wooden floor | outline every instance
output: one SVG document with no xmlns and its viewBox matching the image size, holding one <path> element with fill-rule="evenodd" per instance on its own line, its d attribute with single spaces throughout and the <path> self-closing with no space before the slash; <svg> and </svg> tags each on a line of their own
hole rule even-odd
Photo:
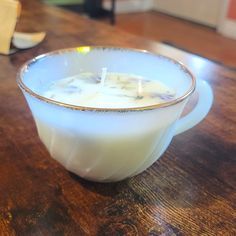
<svg viewBox="0 0 236 236">
<path fill-rule="evenodd" d="M 194 53 L 198 54 L 202 56 L 225 64 L 231 66 L 236 67 L 236 40 L 234 40 L 224 37 L 217 33 L 214 29 L 193 23 L 173 17 L 167 15 L 152 11 L 148 12 L 142 13 L 122 14 L 117 15 L 117 21 L 115 27 L 122 29 L 131 33 L 145 37 L 149 39 L 160 41 L 167 41 L 178 47 Z"/>
</svg>

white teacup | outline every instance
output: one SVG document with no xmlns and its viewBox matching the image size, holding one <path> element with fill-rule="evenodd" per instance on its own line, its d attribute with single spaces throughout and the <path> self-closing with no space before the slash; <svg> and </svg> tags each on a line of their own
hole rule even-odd
<svg viewBox="0 0 236 236">
<path fill-rule="evenodd" d="M 207 114 L 212 104 L 213 96 L 210 86 L 203 80 L 196 80 L 185 66 L 172 59 L 144 51 L 121 48 L 97 47 L 81 47 L 70 49 L 60 50 L 39 56 L 26 63 L 21 69 L 17 81 L 19 86 L 22 90 L 34 117 L 36 123 L 39 136 L 53 158 L 59 162 L 68 170 L 84 178 L 95 181 L 104 182 L 118 181 L 141 173 L 155 162 L 163 153 L 171 142 L 173 136 L 189 129 L 201 121 Z M 135 74 L 148 78 L 156 78 L 176 91 L 177 96 L 175 100 L 169 102 L 143 107 L 114 109 L 110 108 L 92 108 L 76 106 L 51 100 L 41 95 L 53 81 L 77 74 L 82 70 L 94 72 L 100 71 L 105 66 L 112 72 Z M 198 103 L 192 111 L 184 117 L 180 118 L 183 109 L 195 87 L 199 95 Z"/>
</svg>

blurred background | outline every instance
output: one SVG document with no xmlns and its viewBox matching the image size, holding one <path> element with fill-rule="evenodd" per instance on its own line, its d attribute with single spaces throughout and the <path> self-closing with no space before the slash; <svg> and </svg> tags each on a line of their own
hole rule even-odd
<svg viewBox="0 0 236 236">
<path fill-rule="evenodd" d="M 179 48 L 188 52 L 196 54 L 214 61 L 218 63 L 222 63 L 230 67 L 236 67 L 236 0 L 145 0 L 41 0 L 48 4 L 56 5 L 70 11 L 73 11 L 79 14 L 88 16 L 105 24 L 109 24 L 126 31 L 149 39 L 154 40 Z"/>
</svg>

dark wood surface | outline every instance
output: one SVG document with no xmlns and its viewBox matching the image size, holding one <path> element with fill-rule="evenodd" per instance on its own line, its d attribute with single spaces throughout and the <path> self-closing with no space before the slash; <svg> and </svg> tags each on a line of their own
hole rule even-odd
<svg viewBox="0 0 236 236">
<path fill-rule="evenodd" d="M 190 235 L 236 235 L 236 216 L 235 211 L 236 197 L 235 193 L 236 125 L 236 70 L 228 69 L 196 56 L 150 41 L 119 31 L 108 25 L 97 23 L 72 13 L 44 5 L 36 1 L 23 0 L 23 13 L 17 27 L 20 31 L 47 31 L 47 38 L 42 44 L 34 48 L 20 52 L 10 56 L 0 56 L 0 192 L 0 235 L 145 235 L 155 236 Z M 199 78 L 205 79 L 212 85 L 215 96 L 214 104 L 207 118 L 196 127 L 174 138 L 171 144 L 161 159 L 145 172 L 137 176 L 118 183 L 106 184 L 88 182 L 68 172 L 64 168 L 51 158 L 37 136 L 36 129 L 31 114 L 22 95 L 15 82 L 17 70 L 26 60 L 43 53 L 60 48 L 73 47 L 80 45 L 110 45 L 140 48 L 162 53 L 183 61 L 195 74 Z"/>
</svg>

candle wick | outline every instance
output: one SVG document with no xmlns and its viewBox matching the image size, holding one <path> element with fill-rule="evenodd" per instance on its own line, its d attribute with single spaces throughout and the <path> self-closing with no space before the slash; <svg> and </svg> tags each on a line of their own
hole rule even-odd
<svg viewBox="0 0 236 236">
<path fill-rule="evenodd" d="M 103 67 L 105 68 L 102 68 L 101 81 L 101 87 L 104 87 L 105 82 L 107 75 L 107 68 Z"/>
<path fill-rule="evenodd" d="M 142 80 L 143 79 L 139 79 L 138 84 L 138 91 L 137 89 L 138 98 L 142 98 L 143 91 Z"/>
</svg>

